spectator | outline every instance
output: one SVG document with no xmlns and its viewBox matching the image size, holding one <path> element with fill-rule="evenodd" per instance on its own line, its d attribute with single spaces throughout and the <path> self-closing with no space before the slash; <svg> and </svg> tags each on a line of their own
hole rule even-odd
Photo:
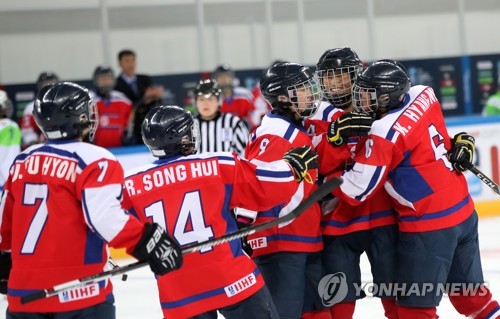
<svg viewBox="0 0 500 319">
<path fill-rule="evenodd" d="M 485 116 L 499 116 L 500 114 L 500 81 L 496 92 L 489 96 L 487 100 L 483 109 L 482 115 Z"/>
<path fill-rule="evenodd" d="M 221 90 L 218 85 L 214 80 L 201 80 L 193 90 L 196 108 L 198 112 L 196 118 L 200 125 L 201 137 L 201 144 L 199 153 L 224 151 L 225 152 L 235 152 L 242 156 L 244 153 L 249 134 L 246 125 L 238 116 L 220 111 L 220 102 Z"/>
<path fill-rule="evenodd" d="M 43 134 L 36 123 L 33 116 L 33 111 L 34 101 L 27 104 L 24 110 L 21 122 L 22 147 L 25 148 L 31 145 L 43 142 L 46 140 Z M 46 86 L 54 83 L 59 82 L 59 77 L 55 73 L 51 72 L 42 72 L 38 77 L 36 84 L 36 93 Z"/>
<path fill-rule="evenodd" d="M 9 169 L 14 159 L 20 151 L 21 139 L 21 133 L 18 124 L 10 119 L 13 112 L 13 106 L 5 91 L 0 90 L 0 149 L 2 149 L 2 156 L 0 156 L 0 192 L 3 188 L 9 173 Z"/>
<path fill-rule="evenodd" d="M 255 126 L 251 118 L 253 110 L 255 109 L 252 92 L 245 88 L 238 86 L 235 77 L 234 72 L 229 65 L 224 64 L 217 67 L 212 74 L 212 78 L 217 81 L 222 91 L 223 100 L 221 108 L 221 112 L 227 113 L 231 113 L 238 116 L 241 119 L 246 122 L 247 126 L 252 130 Z"/>
<path fill-rule="evenodd" d="M 129 100 L 131 100 L 134 107 L 132 118 L 132 134 L 136 143 L 142 143 L 141 130 L 141 124 L 147 113 L 150 109 L 161 104 L 164 91 L 163 87 L 154 84 L 150 76 L 140 74 L 136 74 L 136 55 L 134 51 L 130 50 L 121 50 L 118 55 L 118 61 L 121 69 L 121 73 L 117 78 L 115 86 L 115 90 L 119 91 L 126 95 Z"/>
<path fill-rule="evenodd" d="M 94 140 L 96 145 L 103 147 L 119 147 L 127 144 L 131 133 L 127 135 L 127 130 L 132 112 L 132 102 L 121 92 L 113 90 L 115 82 L 114 73 L 110 67 L 98 66 L 93 73 L 93 80 L 95 91 L 90 93 L 97 105 L 99 117 L 99 124 L 96 131 Z"/>
</svg>

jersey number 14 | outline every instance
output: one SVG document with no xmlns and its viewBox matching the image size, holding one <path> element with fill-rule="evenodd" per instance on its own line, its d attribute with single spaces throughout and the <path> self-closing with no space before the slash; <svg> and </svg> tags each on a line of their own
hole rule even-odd
<svg viewBox="0 0 500 319">
<path fill-rule="evenodd" d="M 206 225 L 203 212 L 199 190 L 196 191 L 185 193 L 175 224 L 173 235 L 181 245 L 187 245 L 208 240 L 214 237 L 214 234 L 211 227 Z M 150 217 L 155 222 L 165 229 L 168 229 L 166 223 L 166 215 L 163 200 L 160 200 L 153 203 L 144 209 L 146 217 Z M 210 247 L 200 250 L 201 253 L 211 251 L 213 247 Z"/>
</svg>

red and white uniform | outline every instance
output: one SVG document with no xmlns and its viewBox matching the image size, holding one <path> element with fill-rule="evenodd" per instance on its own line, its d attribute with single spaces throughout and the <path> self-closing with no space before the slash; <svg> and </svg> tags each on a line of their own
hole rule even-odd
<svg viewBox="0 0 500 319">
<path fill-rule="evenodd" d="M 335 120 L 339 117 L 345 113 L 342 109 L 335 107 L 327 101 L 322 101 L 314 115 L 306 119 L 305 120 L 305 127 L 308 134 L 312 137 L 319 136 L 323 133 L 326 133 L 328 130 L 329 123 Z"/>
<path fill-rule="evenodd" d="M 383 118 L 373 123 L 369 136 L 361 140 L 361 146 L 354 159 L 355 163 L 353 169 L 342 174 L 344 182 L 333 194 L 353 205 L 357 205 L 374 196 L 380 188 L 384 187 L 391 197 L 393 206 L 398 213 L 399 229 L 404 232 L 417 232 L 437 230 L 454 226 L 462 222 L 470 216 L 474 208 L 464 176 L 460 172 L 454 171 L 446 156 L 451 142 L 445 124 L 439 101 L 430 87 L 418 85 L 411 88 L 402 107 L 391 111 Z"/>
<path fill-rule="evenodd" d="M 141 220 L 157 222 L 176 238 L 181 245 L 186 245 L 196 243 L 237 231 L 236 223 L 230 212 L 230 208 L 243 207 L 253 210 L 264 210 L 286 200 L 297 190 L 297 184 L 289 165 L 281 160 L 265 165 L 257 166 L 233 153 L 217 152 L 197 155 L 171 157 L 127 172 L 126 185 L 134 211 Z M 161 307 L 165 318 L 174 319 L 188 318 L 212 310 L 234 304 L 251 296 L 263 287 L 264 282 L 256 265 L 242 250 L 240 241 L 236 240 L 194 253 L 184 255 L 183 268 L 158 278 Z M 279 193 L 273 192 L 277 188 L 281 189 Z"/>
<path fill-rule="evenodd" d="M 261 232 L 248 237 L 249 242 L 254 250 L 253 257 L 282 251 L 295 252 L 316 252 L 322 249 L 322 238 L 320 228 L 321 211 L 318 204 L 315 204 L 291 223 L 287 225 L 281 225 Z M 252 132 L 249 143 L 246 148 L 245 157 L 256 163 L 269 162 L 282 158 L 284 154 L 292 148 L 304 146 L 312 146 L 311 138 L 307 134 L 304 128 L 281 116 L 269 113 L 263 119 L 262 124 Z M 299 184 L 297 192 L 288 198 L 279 205 L 267 211 L 260 211 L 257 215 L 256 224 L 265 222 L 286 214 L 292 210 L 316 188 L 316 184 L 310 184 L 304 181 Z M 314 183 L 317 179 L 317 170 L 310 170 L 309 173 Z M 281 188 L 276 188 L 272 192 L 275 197 L 282 192 Z"/>
<path fill-rule="evenodd" d="M 247 121 L 250 126 L 255 126 L 252 122 L 251 115 L 255 108 L 253 98 L 252 92 L 245 88 L 241 87 L 235 87 L 233 90 L 233 95 L 230 97 L 224 97 L 220 111 L 224 113 L 230 113 L 236 115 L 241 119 Z"/>
<path fill-rule="evenodd" d="M 45 141 L 46 139 L 44 135 L 41 131 L 36 123 L 33 113 L 34 105 L 34 101 L 33 101 L 26 104 L 21 121 L 21 125 L 22 145 L 25 148 L 33 144 L 39 143 Z"/>
<path fill-rule="evenodd" d="M 358 231 L 371 229 L 377 227 L 391 225 L 397 223 L 397 216 L 396 211 L 392 208 L 392 204 L 390 198 L 385 190 L 381 188 L 370 201 L 366 201 L 359 205 L 353 206 L 344 200 L 340 200 L 335 204 L 333 212 L 327 213 L 322 219 L 322 226 L 323 234 L 333 236 L 342 235 Z M 335 107 L 326 101 L 323 101 L 314 116 L 306 120 L 306 125 L 309 134 L 315 135 L 313 139 L 319 158 L 320 165 L 319 170 L 320 175 L 325 176 L 337 172 L 352 168 L 353 160 L 360 137 L 350 137 L 346 144 L 339 146 L 334 146 L 329 143 L 326 138 L 326 134 L 330 122 L 334 121 L 346 112 L 341 109 Z"/>
<path fill-rule="evenodd" d="M 91 97 L 96 101 L 99 118 L 99 122 L 94 139 L 95 144 L 102 147 L 118 147 L 122 146 L 122 139 L 129 124 L 132 108 L 132 103 L 123 93 L 112 90 L 109 98 L 105 99 L 98 95 L 92 92 Z"/>
<path fill-rule="evenodd" d="M 127 214 L 121 207 L 124 177 L 123 169 L 111 153 L 104 149 L 91 144 L 72 140 L 56 142 L 50 141 L 45 144 L 34 145 L 18 155 L 11 169 L 2 198 L 0 209 L 0 250 L 11 250 L 13 265 L 8 284 L 8 300 L 10 312 L 62 312 L 80 309 L 104 302 L 108 298 L 112 297 L 112 284 L 107 280 L 82 288 L 72 290 L 56 296 L 21 305 L 19 297 L 44 289 L 50 288 L 56 285 L 98 273 L 104 270 L 108 260 L 107 243 L 113 247 L 124 247 L 131 251 L 142 235 L 145 227 L 135 218 Z"/>
</svg>

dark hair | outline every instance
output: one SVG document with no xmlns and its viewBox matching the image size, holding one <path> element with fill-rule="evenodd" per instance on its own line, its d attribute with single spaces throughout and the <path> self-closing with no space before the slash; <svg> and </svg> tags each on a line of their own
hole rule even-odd
<svg viewBox="0 0 500 319">
<path fill-rule="evenodd" d="M 130 55 L 134 56 L 134 57 L 136 56 L 135 52 L 129 49 L 123 49 L 125 50 L 121 50 L 118 54 L 118 60 L 121 61 L 123 57 Z"/>
</svg>

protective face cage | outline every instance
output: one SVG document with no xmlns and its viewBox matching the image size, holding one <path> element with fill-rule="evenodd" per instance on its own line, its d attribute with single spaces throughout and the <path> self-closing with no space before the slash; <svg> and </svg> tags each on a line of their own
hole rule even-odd
<svg viewBox="0 0 500 319">
<path fill-rule="evenodd" d="M 352 86 L 357 74 L 360 70 L 362 66 L 349 66 L 347 67 L 342 67 L 323 70 L 317 70 L 316 74 L 319 80 L 321 86 L 321 90 L 325 98 L 334 106 L 343 108 L 350 105 L 352 96 Z"/>
<path fill-rule="evenodd" d="M 199 125 L 198 121 L 195 120 L 191 126 L 191 130 L 190 130 L 189 134 L 183 136 L 182 139 L 182 154 L 185 155 L 195 154 L 198 150 L 200 146 L 200 132 Z"/>
<path fill-rule="evenodd" d="M 313 116 L 316 112 L 321 101 L 322 97 L 321 91 L 316 77 L 314 76 L 304 81 L 294 85 L 287 87 L 288 96 L 291 103 L 295 112 L 303 119 Z"/>
<path fill-rule="evenodd" d="M 89 135 L 89 140 L 92 142 L 95 136 L 95 133 L 97 129 L 99 120 L 97 106 L 96 102 L 92 99 L 89 106 L 89 126 L 90 130 Z"/>
<path fill-rule="evenodd" d="M 368 88 L 359 86 L 355 83 L 352 89 L 352 98 L 353 106 L 356 112 L 371 113 L 376 112 L 379 107 L 377 96 L 377 92 L 375 88 Z"/>
</svg>

